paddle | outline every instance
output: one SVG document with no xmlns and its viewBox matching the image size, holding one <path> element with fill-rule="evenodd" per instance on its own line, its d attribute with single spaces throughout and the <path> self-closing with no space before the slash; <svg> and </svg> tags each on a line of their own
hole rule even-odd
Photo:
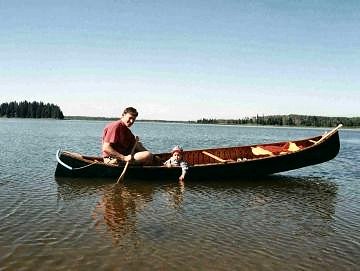
<svg viewBox="0 0 360 271">
<path fill-rule="evenodd" d="M 117 181 L 118 184 L 121 181 L 123 181 L 124 177 L 130 161 L 127 161 L 123 170 Z M 132 148 L 131 152 L 131 156 L 133 156 L 135 149 L 139 139 L 137 135 L 135 138 L 135 142 Z"/>
</svg>

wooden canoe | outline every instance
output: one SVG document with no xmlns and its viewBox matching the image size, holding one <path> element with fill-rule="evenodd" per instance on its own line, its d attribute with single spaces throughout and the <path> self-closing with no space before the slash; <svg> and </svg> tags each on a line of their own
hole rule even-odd
<svg viewBox="0 0 360 271">
<path fill-rule="evenodd" d="M 342 126 L 341 124 L 326 134 L 309 138 L 285 142 L 280 142 L 246 146 L 214 148 L 193 150 L 184 151 L 184 159 L 189 164 L 189 168 L 186 178 L 188 180 L 221 179 L 260 176 L 267 175 L 292 170 L 325 162 L 331 160 L 338 154 L 340 147 L 340 143 L 338 129 Z M 110 177 L 116 179 L 122 172 L 125 165 L 111 165 L 103 163 L 102 157 L 88 156 L 72 152 L 58 150 L 56 156 L 58 162 L 56 167 L 55 176 L 69 177 Z M 129 165 L 126 175 L 126 179 L 138 179 L 175 180 L 181 175 L 181 167 L 165 167 L 161 164 L 170 157 L 171 153 L 160 153 L 155 155 L 159 158 L 159 163 L 150 166 L 136 165 Z"/>
</svg>

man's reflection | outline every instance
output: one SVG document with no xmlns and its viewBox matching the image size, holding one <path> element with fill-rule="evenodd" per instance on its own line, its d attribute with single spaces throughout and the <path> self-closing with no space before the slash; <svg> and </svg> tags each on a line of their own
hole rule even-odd
<svg viewBox="0 0 360 271">
<path fill-rule="evenodd" d="M 153 200 L 154 191 L 157 186 L 153 186 L 141 184 L 136 186 L 128 186 L 121 184 L 113 186 L 111 185 L 104 189 L 103 193 L 93 212 L 92 216 L 95 221 L 96 230 L 102 231 L 104 226 L 106 230 L 110 231 L 112 235 L 113 241 L 116 245 L 126 234 L 136 231 L 137 217 L 139 213 L 144 208 Z M 177 209 L 182 205 L 183 200 L 184 184 L 183 182 L 169 184 L 165 186 L 164 190 L 169 200 L 169 207 Z"/>
<path fill-rule="evenodd" d="M 104 193 L 97 204 L 93 213 L 93 217 L 96 222 L 96 228 L 100 230 L 102 226 L 106 225 L 106 229 L 111 232 L 114 242 L 118 243 L 120 238 L 127 233 L 134 231 L 136 224 L 136 213 L 145 206 L 147 202 L 151 200 L 152 192 L 151 190 L 145 190 L 140 193 L 131 189 L 130 189 L 123 185 L 118 185 L 114 186 L 110 185 L 103 193 Z"/>
</svg>

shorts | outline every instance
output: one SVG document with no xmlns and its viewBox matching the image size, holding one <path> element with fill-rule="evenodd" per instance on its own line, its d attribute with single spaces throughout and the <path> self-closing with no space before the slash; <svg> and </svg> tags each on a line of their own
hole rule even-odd
<svg viewBox="0 0 360 271">
<path fill-rule="evenodd" d="M 104 157 L 103 160 L 105 164 L 118 165 L 120 164 L 119 160 L 117 158 L 109 157 Z"/>
</svg>

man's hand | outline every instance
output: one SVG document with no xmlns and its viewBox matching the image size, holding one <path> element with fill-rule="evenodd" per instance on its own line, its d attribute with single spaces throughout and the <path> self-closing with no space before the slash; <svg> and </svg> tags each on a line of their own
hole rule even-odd
<svg viewBox="0 0 360 271">
<path fill-rule="evenodd" d="M 133 155 L 130 154 L 122 157 L 124 157 L 124 160 L 122 161 L 129 162 L 127 161 L 132 162 L 134 161 L 134 159 Z"/>
</svg>

